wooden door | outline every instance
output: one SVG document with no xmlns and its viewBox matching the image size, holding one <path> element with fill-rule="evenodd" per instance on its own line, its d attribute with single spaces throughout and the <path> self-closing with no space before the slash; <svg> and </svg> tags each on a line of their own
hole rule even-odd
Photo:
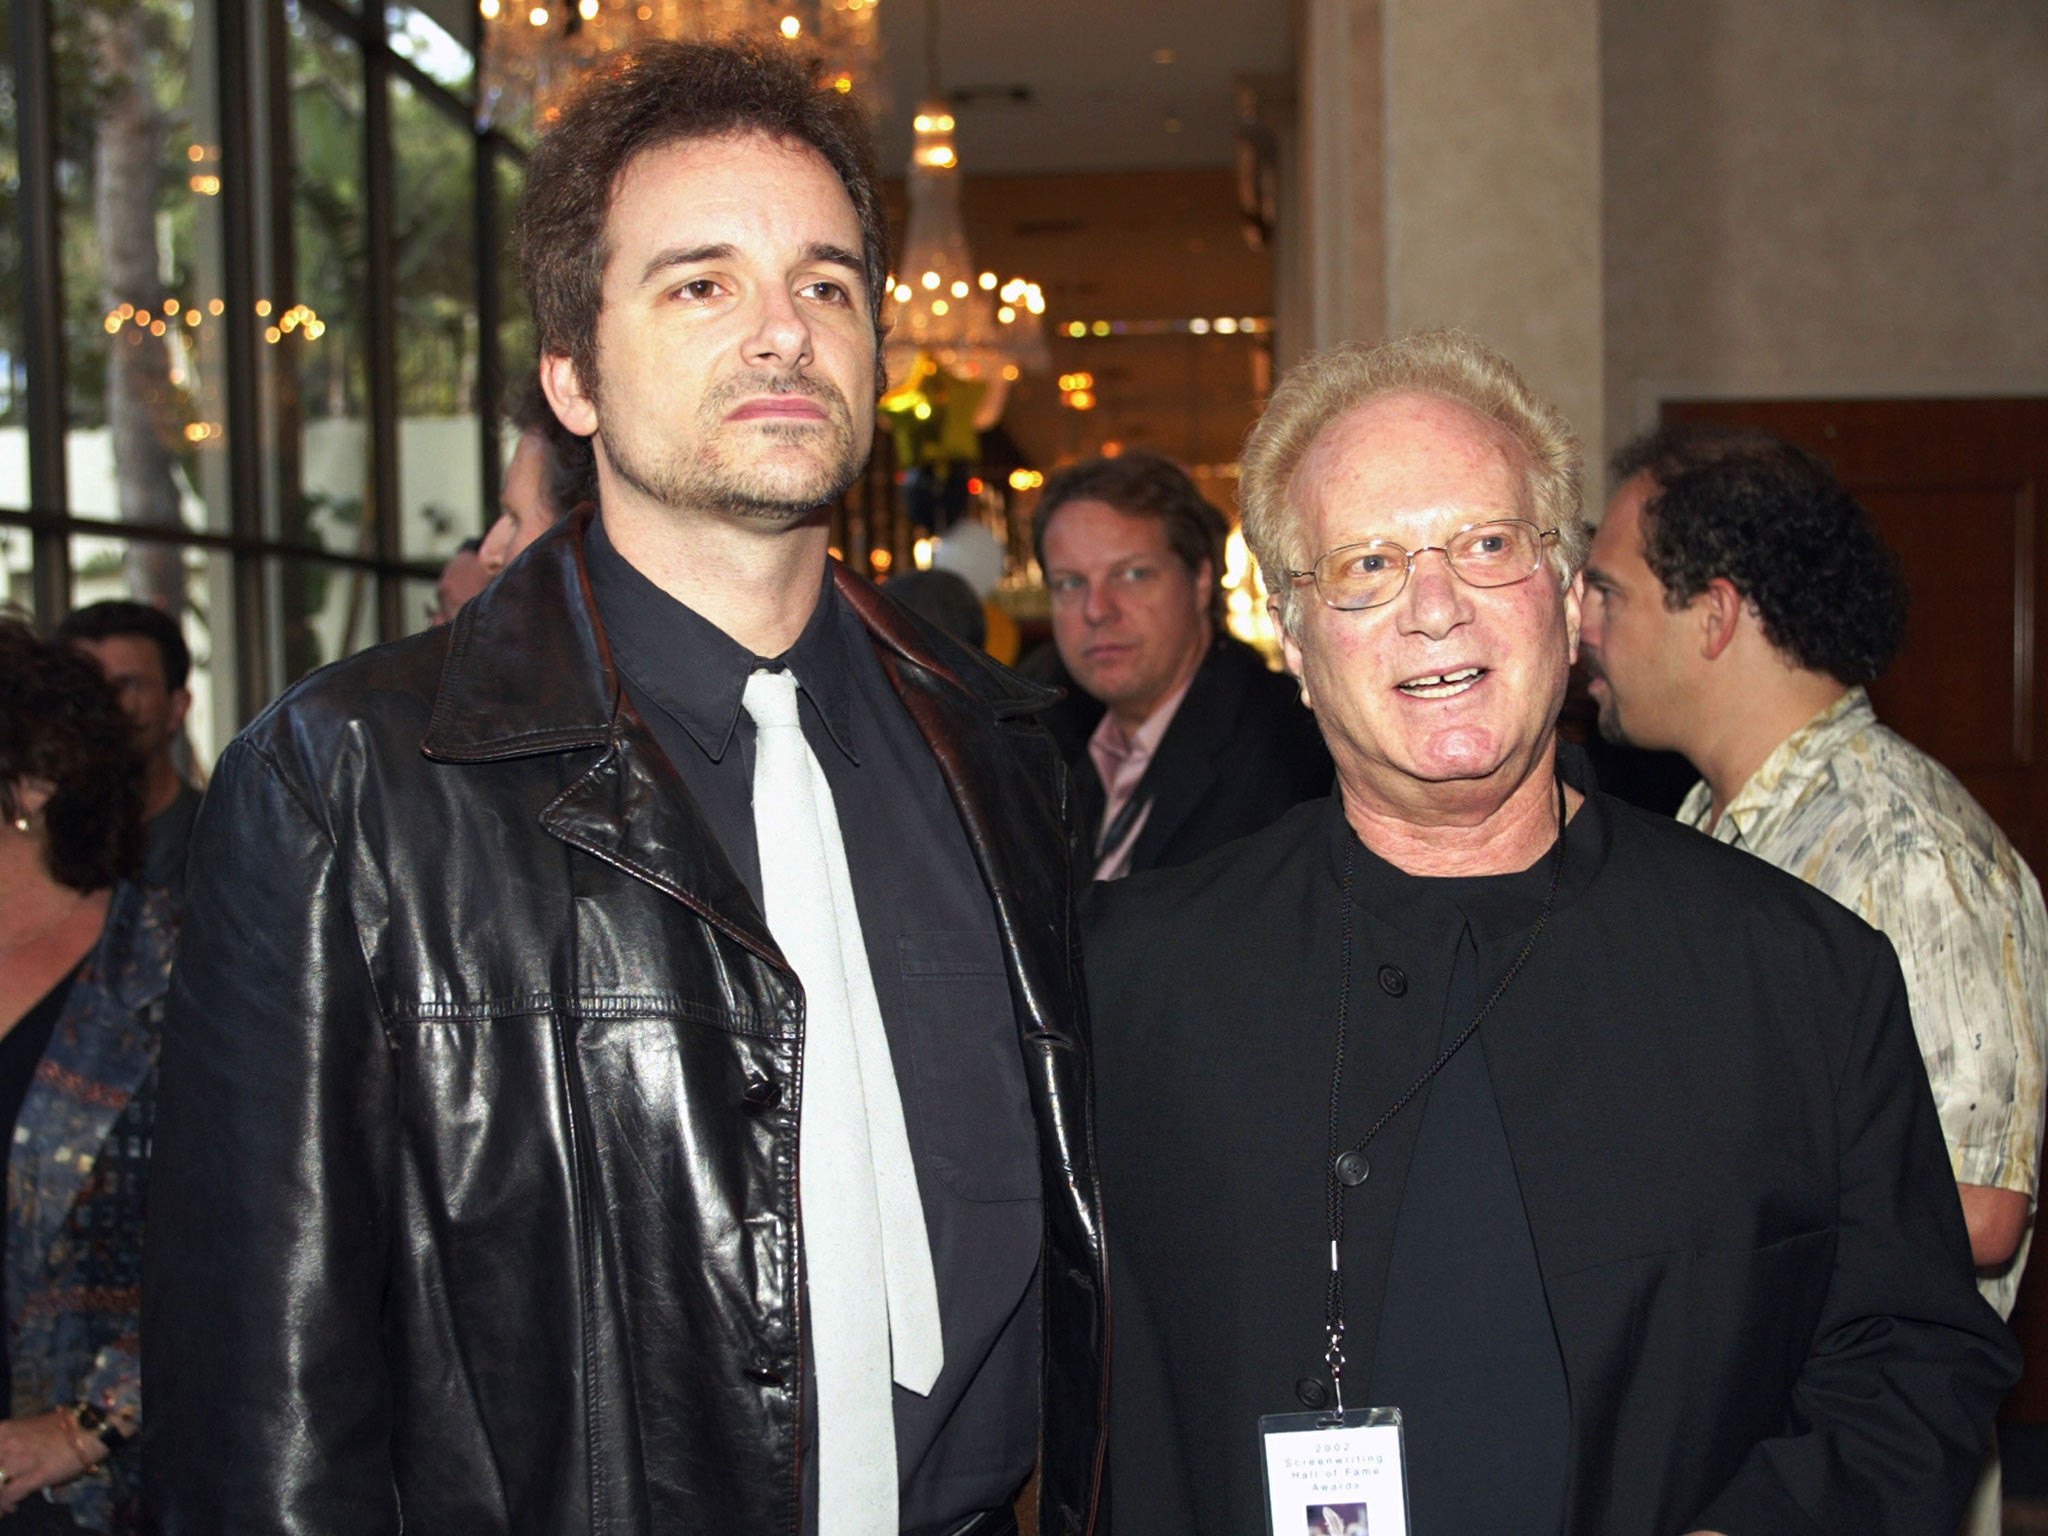
<svg viewBox="0 0 2048 1536">
<path fill-rule="evenodd" d="M 1906 645 L 1890 671 L 1870 690 L 1879 717 L 1956 773 L 2009 836 L 2038 876 L 2048 867 L 2048 701 L 2041 671 L 2048 559 L 2048 399 L 1959 399 L 1827 401 L 1673 401 L 1663 407 L 1664 420 L 1763 426 L 1825 458 L 1868 510 L 1908 571 L 1910 607 Z M 2048 1424 L 2048 1235 L 2038 1232 L 2012 1323 L 2026 1351 L 2028 1369 L 2000 1415 L 2008 1423 Z"/>
</svg>

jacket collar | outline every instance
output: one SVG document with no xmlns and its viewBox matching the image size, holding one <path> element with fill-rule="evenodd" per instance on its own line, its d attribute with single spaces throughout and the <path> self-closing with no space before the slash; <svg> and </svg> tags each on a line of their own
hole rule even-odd
<svg viewBox="0 0 2048 1536">
<path fill-rule="evenodd" d="M 439 761 L 472 762 L 608 745 L 624 703 L 608 640 L 597 617 L 582 546 L 596 509 L 588 505 L 557 524 L 457 615 L 422 751 Z M 922 670 L 971 698 L 990 718 L 1003 719 L 1039 713 L 1059 699 L 1061 690 L 1033 684 L 930 629 L 882 596 L 881 590 L 834 561 L 834 583 L 881 653 Z"/>
<path fill-rule="evenodd" d="M 587 505 L 563 519 L 457 614 L 422 750 L 431 759 L 448 762 L 482 762 L 541 753 L 604 746 L 611 741 L 622 697 L 609 646 L 596 617 L 582 545 L 595 508 Z"/>
<path fill-rule="evenodd" d="M 477 763 L 572 750 L 609 749 L 570 783 L 541 816 L 550 833 L 670 893 L 733 938 L 778 964 L 783 962 L 763 919 L 695 804 L 623 693 L 590 588 L 582 544 L 596 509 L 587 506 L 559 523 L 458 614 L 421 750 L 438 762 Z M 832 574 L 841 598 L 860 620 L 892 681 L 934 752 L 986 874 L 1002 840 L 994 823 L 998 810 L 976 786 L 1007 782 L 995 763 L 977 760 L 995 751 L 991 727 L 1000 720 L 1037 713 L 1059 698 L 1059 691 L 1031 684 L 907 614 L 872 585 L 835 562 Z"/>
</svg>

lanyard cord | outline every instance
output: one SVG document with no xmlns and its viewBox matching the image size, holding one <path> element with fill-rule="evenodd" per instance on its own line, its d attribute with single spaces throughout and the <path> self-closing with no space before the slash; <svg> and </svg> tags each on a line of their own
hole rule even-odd
<svg viewBox="0 0 2048 1536">
<path fill-rule="evenodd" d="M 1352 884 L 1357 838 L 1347 840 L 1343 871 L 1342 970 L 1328 1120 L 1328 1157 L 1324 1168 L 1330 1268 L 1326 1299 L 1327 1345 L 1325 1359 L 1331 1373 L 1334 1398 L 1333 1422 L 1344 1414 L 1343 1388 L 1345 1313 L 1340 1251 L 1344 1228 L 1344 1189 L 1364 1182 L 1369 1169 L 1362 1153 L 1401 1110 L 1439 1073 L 1475 1033 L 1528 960 L 1551 915 L 1560 886 L 1565 853 L 1566 802 L 1562 777 L 1556 781 L 1558 837 L 1552 863 L 1550 882 L 1536 922 L 1517 956 L 1473 1018 L 1346 1152 L 1339 1153 L 1339 1117 L 1353 967 L 1353 919 Z"/>
</svg>

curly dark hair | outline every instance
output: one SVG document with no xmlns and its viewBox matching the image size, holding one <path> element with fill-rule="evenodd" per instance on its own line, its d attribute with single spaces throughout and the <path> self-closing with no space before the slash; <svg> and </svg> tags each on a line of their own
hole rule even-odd
<svg viewBox="0 0 2048 1536">
<path fill-rule="evenodd" d="M 1225 601 L 1222 583 L 1229 523 L 1224 514 L 1204 496 L 1181 466 L 1158 454 L 1133 452 L 1114 457 L 1090 458 L 1059 469 L 1048 478 L 1033 515 L 1033 543 L 1042 567 L 1045 562 L 1045 539 L 1052 520 L 1062 505 L 1079 500 L 1100 501 L 1129 515 L 1154 517 L 1163 523 L 1169 547 L 1192 576 L 1206 559 L 1211 571 L 1210 617 L 1220 627 L 1225 621 Z"/>
<path fill-rule="evenodd" d="M 603 275 L 609 257 L 608 218 L 619 175 L 639 153 L 679 141 L 751 132 L 810 146 L 828 163 L 849 195 L 862 229 L 862 267 L 876 339 L 876 394 L 885 388 L 881 312 L 887 268 L 887 226 L 864 109 L 824 80 L 819 63 L 781 44 L 649 42 L 624 51 L 582 85 L 533 149 L 519 206 L 516 239 L 541 354 L 569 356 L 587 393 L 597 387 L 596 339 Z"/>
<path fill-rule="evenodd" d="M 97 663 L 68 644 L 42 639 L 25 620 L 0 614 L 0 813 L 10 820 L 22 814 L 16 791 L 27 780 L 48 781 L 54 789 L 43 810 L 46 864 L 56 881 L 80 892 L 97 890 L 139 869 L 143 850 L 143 763 L 135 748 L 131 725 Z"/>
<path fill-rule="evenodd" d="M 508 395 L 506 415 L 519 434 L 535 433 L 544 441 L 547 454 L 546 490 L 553 518 L 560 518 L 587 502 L 596 502 L 598 491 L 593 439 L 567 429 L 555 414 L 540 385 L 536 371 L 518 378 Z"/>
<path fill-rule="evenodd" d="M 1617 484 L 1646 471 L 1656 487 L 1642 509 L 1644 560 L 1663 585 L 1665 604 L 1675 610 L 1689 604 L 1714 578 L 1726 579 L 1758 612 L 1766 639 L 1804 669 L 1829 675 L 1848 686 L 1862 686 L 1882 675 L 1903 644 L 1908 596 L 1897 562 L 1867 513 L 1821 459 L 1765 431 L 1687 424 L 1662 428 L 1623 446 L 1612 459 Z"/>
</svg>

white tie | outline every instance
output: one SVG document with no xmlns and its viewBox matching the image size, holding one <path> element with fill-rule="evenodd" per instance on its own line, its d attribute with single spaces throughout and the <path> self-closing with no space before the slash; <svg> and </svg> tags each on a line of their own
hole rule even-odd
<svg viewBox="0 0 2048 1536">
<path fill-rule="evenodd" d="M 930 1393 L 944 1359 L 929 1244 L 891 1056 L 879 1009 L 831 790 L 799 724 L 796 679 L 788 672 L 755 671 L 746 686 L 742 704 L 756 725 L 753 802 L 765 913 L 770 930 L 803 986 L 807 1003 L 799 1134 L 799 1197 L 818 1394 L 819 1536 L 894 1536 L 899 1526 L 891 1380 L 921 1395 Z"/>
</svg>

